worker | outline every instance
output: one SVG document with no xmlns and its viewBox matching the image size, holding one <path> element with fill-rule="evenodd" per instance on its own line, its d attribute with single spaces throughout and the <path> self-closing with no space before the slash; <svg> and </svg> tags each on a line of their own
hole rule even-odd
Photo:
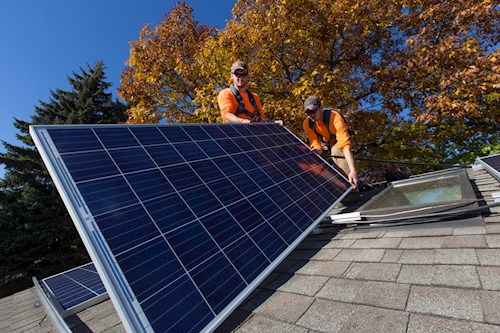
<svg viewBox="0 0 500 333">
<path fill-rule="evenodd" d="M 233 84 L 228 88 L 222 89 L 218 96 L 218 102 L 223 122 L 228 123 L 241 123 L 262 122 L 267 121 L 261 102 L 257 94 L 253 93 L 248 90 L 248 78 L 249 72 L 247 64 L 242 61 L 237 61 L 231 65 L 231 77 Z"/>
<path fill-rule="evenodd" d="M 321 141 L 325 142 L 329 149 L 334 163 L 344 174 L 355 190 L 358 188 L 358 178 L 354 158 L 351 151 L 352 144 L 348 126 L 342 115 L 336 111 L 324 108 L 318 96 L 309 96 L 304 102 L 304 106 L 306 117 L 303 122 L 303 128 L 310 142 L 310 146 L 316 153 L 321 154 L 323 150 Z"/>
</svg>

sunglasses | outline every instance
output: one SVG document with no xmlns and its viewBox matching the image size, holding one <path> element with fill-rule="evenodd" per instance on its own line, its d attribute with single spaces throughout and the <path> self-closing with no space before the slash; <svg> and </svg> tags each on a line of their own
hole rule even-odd
<svg viewBox="0 0 500 333">
<path fill-rule="evenodd" d="M 234 73 L 234 75 L 238 78 L 246 78 L 248 75 L 248 73 Z"/>
<path fill-rule="evenodd" d="M 306 115 L 310 116 L 314 114 L 317 110 L 306 110 Z"/>
</svg>

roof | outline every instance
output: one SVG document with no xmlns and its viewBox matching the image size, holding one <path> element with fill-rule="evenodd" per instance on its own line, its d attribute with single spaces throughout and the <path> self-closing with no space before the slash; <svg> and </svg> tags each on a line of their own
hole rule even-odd
<svg viewBox="0 0 500 333">
<path fill-rule="evenodd" d="M 424 228 L 344 229 L 336 227 L 324 228 L 322 234 L 310 234 L 225 321 L 216 332 L 405 332 L 500 332 L 500 206 L 483 211 L 483 221 L 478 224 L 465 219 L 462 223 L 435 225 Z M 0 332 L 56 332 L 42 306 L 34 307 L 40 302 L 33 288 L 0 299 Z M 124 328 L 109 299 L 66 319 L 73 332 L 123 332 Z M 500 182 L 485 171 L 468 169 L 469 177 L 481 205 L 493 203 L 491 192 L 500 191 Z"/>
</svg>

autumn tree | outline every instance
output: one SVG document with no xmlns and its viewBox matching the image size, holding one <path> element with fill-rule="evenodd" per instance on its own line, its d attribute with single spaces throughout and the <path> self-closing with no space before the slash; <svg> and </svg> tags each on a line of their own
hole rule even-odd
<svg viewBox="0 0 500 333">
<path fill-rule="evenodd" d="M 285 125 L 303 138 L 301 125 L 303 118 L 302 101 L 310 94 L 319 95 L 327 106 L 340 109 L 357 132 L 358 147 L 355 152 L 358 157 L 433 163 L 472 163 L 475 153 L 485 147 L 498 145 L 499 103 L 499 68 L 498 64 L 499 10 L 490 0 L 457 1 L 417 0 L 400 1 L 390 0 L 345 0 L 333 2 L 324 0 L 238 0 L 233 8 L 232 19 L 219 31 L 195 24 L 189 6 L 179 3 L 154 31 L 146 27 L 138 41 L 132 44 L 129 66 L 122 76 L 123 97 L 136 105 L 129 113 L 129 121 L 158 121 L 161 117 L 167 121 L 215 121 L 219 113 L 215 100 L 219 89 L 229 84 L 229 65 L 237 59 L 250 63 L 250 89 L 258 93 L 270 118 L 284 118 Z M 166 73 L 174 73 L 176 80 L 189 83 L 189 89 L 176 89 Z M 189 115 L 188 119 L 173 117 L 169 110 L 179 111 L 179 107 Z M 187 67 L 196 71 L 195 79 L 182 69 Z M 363 162 L 359 165 L 367 170 L 379 167 Z M 171 64 L 157 74 L 156 69 L 164 63 Z M 138 110 L 154 117 L 137 117 Z M 175 44 L 179 38 L 192 44 Z M 152 51 L 163 54 L 161 58 L 151 55 Z M 182 103 L 179 96 L 185 96 L 187 103 Z"/>
<path fill-rule="evenodd" d="M 405 43 L 383 67 L 378 76 L 384 101 L 399 104 L 402 109 L 407 110 L 409 120 L 425 126 L 425 135 L 436 152 L 435 156 L 438 160 L 464 164 L 471 163 L 485 147 L 497 147 L 500 143 L 498 137 L 500 117 L 500 51 L 498 47 L 500 40 L 500 18 L 498 5 L 489 0 L 457 1 L 423 1 L 403 1 L 402 14 L 398 22 L 398 30 Z"/>
<path fill-rule="evenodd" d="M 179 3 L 154 29 L 144 25 L 137 41 L 131 42 L 130 56 L 127 62 L 128 66 L 122 74 L 119 92 L 121 97 L 134 104 L 129 111 L 129 123 L 157 122 L 163 119 L 169 122 L 178 121 L 191 121 L 195 119 L 207 121 L 215 121 L 214 117 L 195 116 L 195 111 L 200 107 L 195 101 L 199 90 L 202 90 L 210 79 L 200 68 L 200 53 L 205 42 L 216 37 L 216 30 L 211 27 L 198 24 L 192 15 L 192 9 L 184 3 Z"/>
<path fill-rule="evenodd" d="M 111 84 L 105 81 L 104 63 L 100 61 L 95 66 L 72 73 L 68 80 L 72 89 L 68 90 L 57 89 L 50 92 L 51 96 L 48 102 L 40 101 L 30 122 L 14 119 L 14 125 L 19 131 L 17 138 L 24 144 L 19 146 L 2 141 L 6 153 L 0 153 L 0 161 L 5 167 L 5 176 L 0 181 L 0 265 L 0 284 L 3 295 L 32 285 L 31 276 L 43 277 L 90 261 L 67 211 L 35 146 L 29 133 L 29 125 L 118 123 L 126 120 L 126 106 L 113 98 L 111 93 L 107 92 Z"/>
</svg>

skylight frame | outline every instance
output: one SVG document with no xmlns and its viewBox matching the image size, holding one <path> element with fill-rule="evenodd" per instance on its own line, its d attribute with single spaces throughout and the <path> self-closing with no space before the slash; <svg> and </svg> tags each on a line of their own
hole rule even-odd
<svg viewBox="0 0 500 333">
<path fill-rule="evenodd" d="M 456 210 L 466 207 L 478 207 L 477 198 L 471 184 L 465 169 L 454 169 L 452 170 L 442 171 L 404 180 L 396 181 L 389 183 L 387 188 L 383 190 L 357 209 L 362 219 L 366 221 L 393 220 L 404 218 L 419 217 L 423 215 L 431 215 L 437 213 L 443 213 L 447 211 L 451 213 Z M 403 189 L 405 186 L 429 183 L 453 177 L 458 177 L 462 195 L 462 199 L 456 200 L 445 201 L 432 204 L 422 204 L 404 205 L 382 208 L 370 208 L 382 200 L 392 189 L 399 188 Z"/>
</svg>

